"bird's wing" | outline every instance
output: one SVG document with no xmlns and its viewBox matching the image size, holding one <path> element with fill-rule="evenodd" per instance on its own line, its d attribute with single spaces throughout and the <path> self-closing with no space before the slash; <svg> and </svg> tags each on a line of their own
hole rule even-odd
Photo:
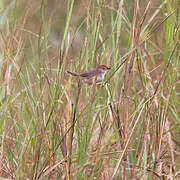
<svg viewBox="0 0 180 180">
<path fill-rule="evenodd" d="M 94 70 L 90 70 L 79 75 L 82 77 L 91 78 L 96 75 L 97 71 L 98 70 L 92 69 Z"/>
</svg>

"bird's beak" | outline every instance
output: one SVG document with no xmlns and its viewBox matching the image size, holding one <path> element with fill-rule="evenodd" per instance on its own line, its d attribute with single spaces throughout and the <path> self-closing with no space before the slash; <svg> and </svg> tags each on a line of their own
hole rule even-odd
<svg viewBox="0 0 180 180">
<path fill-rule="evenodd" d="M 107 67 L 107 70 L 110 70 L 111 68 L 112 67 Z"/>
</svg>

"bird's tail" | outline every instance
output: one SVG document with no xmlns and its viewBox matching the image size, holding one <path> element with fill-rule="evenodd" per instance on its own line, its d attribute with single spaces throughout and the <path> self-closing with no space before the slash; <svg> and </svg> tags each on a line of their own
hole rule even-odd
<svg viewBox="0 0 180 180">
<path fill-rule="evenodd" d="M 79 76 L 79 74 L 73 72 L 67 71 L 65 71 L 73 76 Z"/>
</svg>

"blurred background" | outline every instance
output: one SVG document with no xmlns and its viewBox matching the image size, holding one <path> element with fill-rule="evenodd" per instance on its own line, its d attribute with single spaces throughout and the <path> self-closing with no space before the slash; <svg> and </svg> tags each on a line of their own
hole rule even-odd
<svg viewBox="0 0 180 180">
<path fill-rule="evenodd" d="M 1 81 L 0 90 L 0 177 L 14 179 L 114 179 L 180 179 L 179 173 L 180 163 L 179 159 L 180 133 L 180 94 L 179 33 L 180 25 L 179 16 L 180 0 L 173 0 L 113 0 L 109 1 L 103 0 L 28 0 L 0 0 L 0 77 Z M 105 80 L 109 85 L 94 87 L 87 86 L 67 74 L 66 70 L 81 72 L 95 67 L 101 63 L 111 67 L 111 71 L 106 76 Z"/>
</svg>

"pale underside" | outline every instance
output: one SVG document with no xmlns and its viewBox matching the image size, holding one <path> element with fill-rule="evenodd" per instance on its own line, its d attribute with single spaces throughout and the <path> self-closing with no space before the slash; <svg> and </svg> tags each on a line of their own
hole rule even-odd
<svg viewBox="0 0 180 180">
<path fill-rule="evenodd" d="M 88 71 L 83 73 L 79 75 L 83 82 L 90 84 L 97 83 L 101 82 L 103 79 L 106 73 L 106 71 L 99 70 L 95 69 Z"/>
</svg>

